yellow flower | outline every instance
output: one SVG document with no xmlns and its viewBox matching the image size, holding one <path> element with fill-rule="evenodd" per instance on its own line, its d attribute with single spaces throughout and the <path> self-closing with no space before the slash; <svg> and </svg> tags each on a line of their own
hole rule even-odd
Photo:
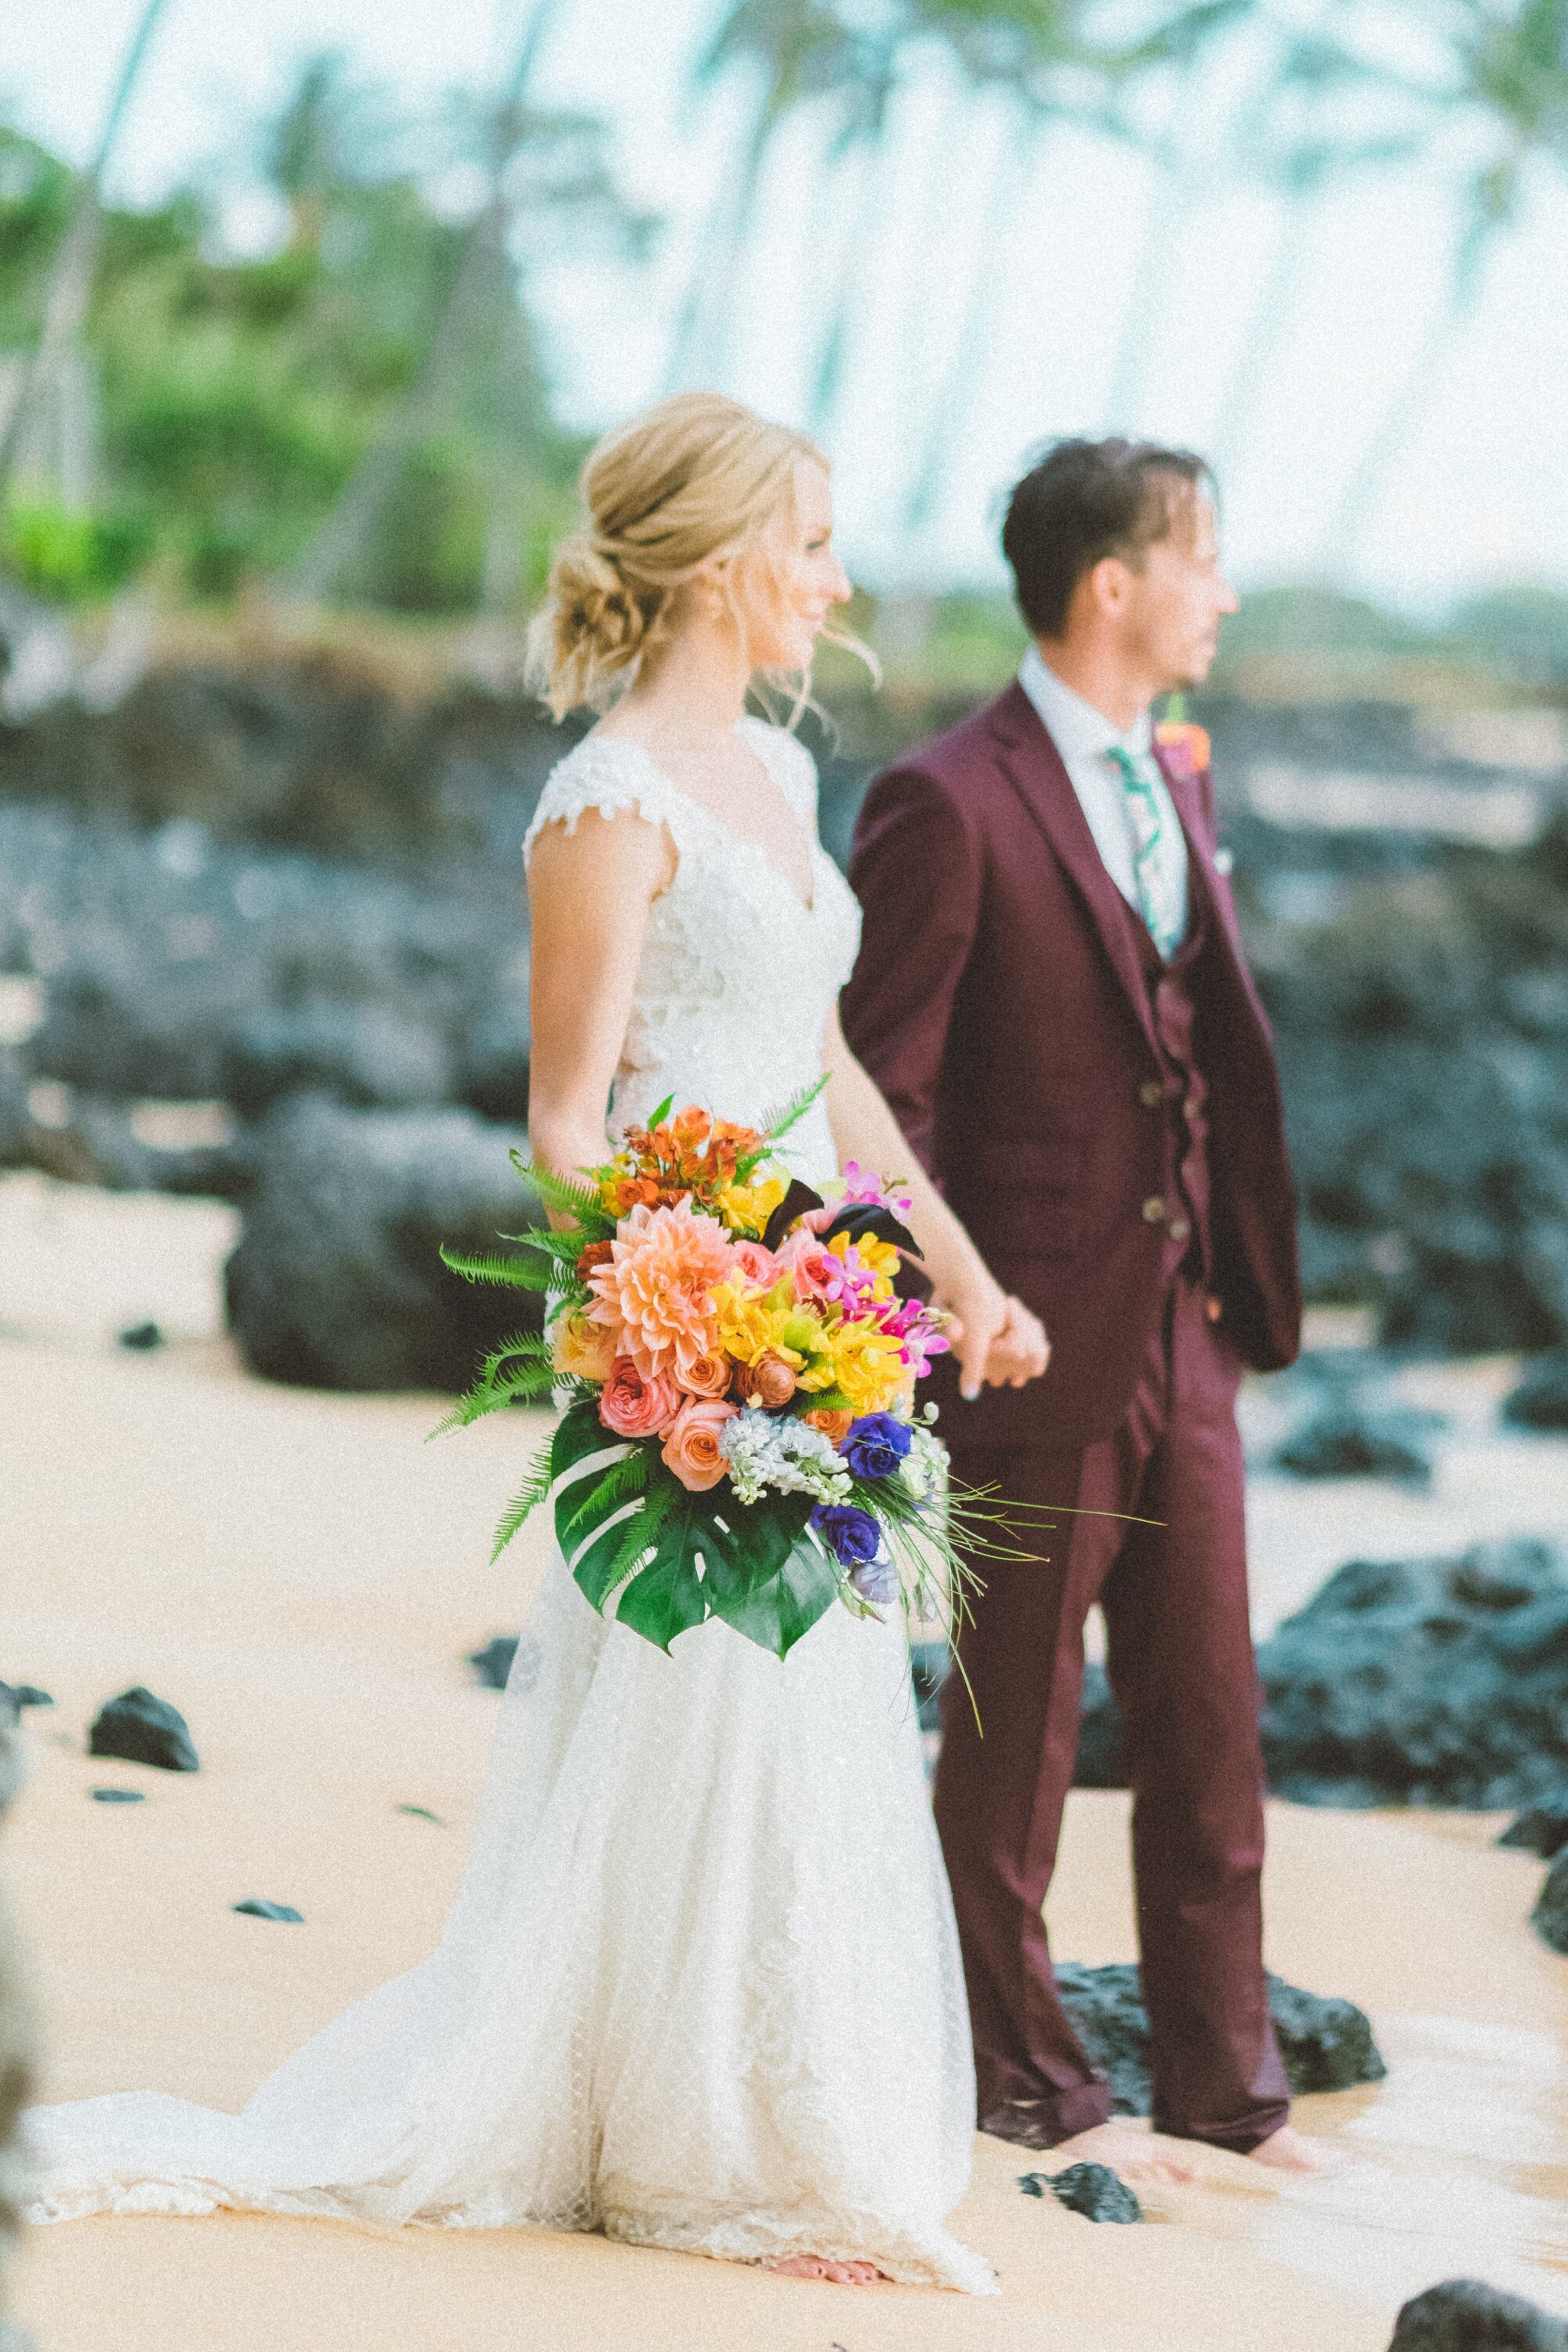
<svg viewBox="0 0 1568 2352">
<path fill-rule="evenodd" d="M 908 1370 L 900 1343 L 870 1321 L 846 1322 L 831 1333 L 831 1379 L 816 1385 L 837 1387 L 859 1414 L 887 1410 L 907 1381 Z M 800 1385 L 809 1385 L 804 1375 Z"/>
<path fill-rule="evenodd" d="M 751 1238 L 761 1238 L 773 1213 L 785 1196 L 787 1179 L 774 1178 L 748 1185 L 731 1184 L 723 1188 L 717 1195 L 717 1204 L 730 1230 Z"/>
<path fill-rule="evenodd" d="M 775 1325 L 781 1318 L 777 1309 L 770 1309 L 770 1295 L 732 1278 L 715 1286 L 710 1300 L 717 1316 L 720 1345 L 727 1354 L 742 1363 L 752 1366 L 775 1345 Z"/>
</svg>

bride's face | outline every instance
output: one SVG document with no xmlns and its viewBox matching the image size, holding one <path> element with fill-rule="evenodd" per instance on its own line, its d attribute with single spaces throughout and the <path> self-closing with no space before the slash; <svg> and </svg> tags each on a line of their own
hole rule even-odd
<svg viewBox="0 0 1568 2352">
<path fill-rule="evenodd" d="M 832 608 L 849 600 L 852 586 L 833 546 L 833 509 L 829 478 L 822 466 L 803 457 L 796 469 L 793 495 L 761 551 L 763 578 L 746 610 L 747 650 L 753 668 L 800 672 L 809 667 L 816 640 Z"/>
</svg>

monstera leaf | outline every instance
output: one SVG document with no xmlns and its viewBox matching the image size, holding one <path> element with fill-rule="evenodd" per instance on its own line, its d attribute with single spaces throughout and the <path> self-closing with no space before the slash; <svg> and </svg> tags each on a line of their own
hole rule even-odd
<svg viewBox="0 0 1568 2352">
<path fill-rule="evenodd" d="M 570 1409 L 554 1435 L 551 1468 L 556 1482 L 595 1453 L 614 1453 L 614 1458 L 556 1488 L 554 1510 L 557 1538 L 583 1593 L 604 1614 L 614 1601 L 616 1619 L 668 1653 L 675 1637 L 714 1614 L 745 1637 L 782 1658 L 832 1602 L 837 1594 L 833 1567 L 805 1529 L 812 1504 L 807 1496 L 770 1495 L 752 1506 L 738 1505 L 729 1486 L 694 1494 L 673 1479 L 651 1440 L 616 1447 L 590 1401 Z"/>
</svg>

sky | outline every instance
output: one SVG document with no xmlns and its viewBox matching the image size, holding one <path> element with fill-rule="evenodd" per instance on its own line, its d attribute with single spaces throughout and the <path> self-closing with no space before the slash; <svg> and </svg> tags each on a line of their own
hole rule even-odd
<svg viewBox="0 0 1568 2352">
<path fill-rule="evenodd" d="M 854 572 L 875 589 L 1000 582 L 995 507 L 1030 446 L 1057 433 L 1127 430 L 1205 449 L 1219 470 L 1227 558 L 1242 586 L 1321 576 L 1421 614 L 1497 583 L 1535 580 L 1568 589 L 1568 173 L 1539 166 L 1466 314 L 1448 309 L 1457 223 L 1451 162 L 1363 167 L 1311 201 L 1290 205 L 1212 134 L 1235 100 L 1221 69 L 1164 94 L 1177 162 L 1164 170 L 1131 144 L 1058 123 L 1025 141 L 1004 105 L 974 97 L 934 58 L 900 91 L 881 159 L 826 164 L 821 123 L 803 117 L 776 142 L 727 325 L 706 321 L 685 371 L 795 422 L 811 423 L 826 321 L 847 322 L 836 394 L 816 421 L 833 456 L 842 545 Z M 531 281 L 559 409 L 574 425 L 596 428 L 669 390 L 680 320 L 715 206 L 724 206 L 748 92 L 733 83 L 692 99 L 690 74 L 716 0 L 563 0 L 541 62 L 541 96 L 605 116 L 626 192 L 664 222 L 651 264 L 637 271 L 596 254 L 547 254 Z M 525 0 L 168 0 L 110 173 L 116 199 L 148 202 L 195 175 L 221 184 L 233 244 L 263 247 L 277 225 L 257 187 L 248 134 L 310 51 L 333 46 L 409 110 L 492 86 L 517 39 Z M 16 2 L 0 16 L 0 110 L 74 160 L 89 152 L 142 0 Z M 1375 495 L 1346 530 L 1345 489 L 1379 430 L 1394 444 Z"/>
</svg>

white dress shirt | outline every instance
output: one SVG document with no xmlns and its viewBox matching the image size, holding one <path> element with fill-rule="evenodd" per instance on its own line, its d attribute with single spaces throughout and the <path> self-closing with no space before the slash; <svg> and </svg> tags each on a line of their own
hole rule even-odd
<svg viewBox="0 0 1568 2352">
<path fill-rule="evenodd" d="M 1152 725 L 1146 710 L 1126 733 L 1068 687 L 1050 668 L 1033 644 L 1024 655 L 1017 679 L 1056 745 L 1106 869 L 1126 900 L 1137 911 L 1139 904 L 1134 859 L 1134 835 L 1121 773 L 1107 754 L 1112 745 L 1142 759 L 1152 756 Z M 1160 854 L 1171 861 L 1170 885 L 1173 898 L 1182 910 L 1180 930 L 1186 926 L 1187 851 L 1182 826 L 1162 780 L 1160 791 L 1164 805 Z"/>
</svg>

